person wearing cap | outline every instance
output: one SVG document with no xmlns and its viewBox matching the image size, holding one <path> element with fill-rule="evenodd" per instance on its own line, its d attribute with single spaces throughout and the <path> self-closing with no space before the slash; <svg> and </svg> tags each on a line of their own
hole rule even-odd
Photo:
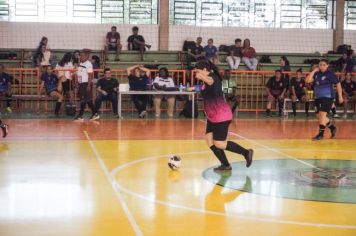
<svg viewBox="0 0 356 236">
<path fill-rule="evenodd" d="M 75 120 L 81 121 L 84 120 L 83 116 L 86 105 L 91 109 L 92 113 L 93 116 L 94 114 L 94 107 L 92 99 L 92 90 L 93 70 L 93 66 L 91 62 L 90 63 L 89 58 L 91 51 L 90 49 L 83 49 L 80 54 L 80 62 L 78 68 L 77 74 L 78 86 L 78 94 L 80 102 L 80 108 L 79 112 L 75 118 Z"/>
</svg>

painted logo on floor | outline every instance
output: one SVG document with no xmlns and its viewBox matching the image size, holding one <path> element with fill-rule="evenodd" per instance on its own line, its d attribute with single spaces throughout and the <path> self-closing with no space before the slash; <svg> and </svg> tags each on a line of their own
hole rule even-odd
<svg viewBox="0 0 356 236">
<path fill-rule="evenodd" d="M 256 160 L 250 168 L 246 168 L 244 162 L 236 162 L 231 164 L 233 168 L 231 172 L 219 173 L 215 173 L 212 167 L 204 171 L 203 177 L 209 181 L 225 187 L 247 192 L 278 197 L 304 200 L 334 202 L 343 203 L 356 203 L 356 161 L 348 160 L 325 160 L 303 159 L 304 163 L 289 159 L 280 159 L 276 160 Z"/>
</svg>

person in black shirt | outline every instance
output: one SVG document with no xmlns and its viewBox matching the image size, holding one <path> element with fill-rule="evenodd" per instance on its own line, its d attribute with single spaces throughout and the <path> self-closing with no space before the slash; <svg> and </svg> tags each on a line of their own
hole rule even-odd
<svg viewBox="0 0 356 236">
<path fill-rule="evenodd" d="M 116 26 L 112 26 L 111 29 L 111 31 L 107 33 L 106 38 L 106 43 L 104 49 L 105 60 L 109 59 L 108 58 L 108 51 L 114 51 L 116 52 L 116 56 L 115 60 L 120 62 L 119 55 L 122 49 L 122 46 L 120 42 L 120 35 L 117 31 L 117 27 Z"/>
<path fill-rule="evenodd" d="M 189 48 L 188 47 L 187 56 L 187 68 L 190 69 L 191 69 L 191 63 L 205 58 L 204 49 L 201 45 L 202 41 L 202 37 L 198 37 L 196 43 Z"/>
<path fill-rule="evenodd" d="M 127 68 L 128 80 L 129 80 L 130 90 L 137 91 L 145 91 L 150 83 L 150 70 L 140 65 L 135 65 Z M 139 118 L 143 118 L 146 116 L 147 112 L 146 113 L 146 108 L 148 101 L 148 95 L 133 95 L 131 96 L 139 115 Z M 144 72 L 144 74 L 141 73 Z"/>
<path fill-rule="evenodd" d="M 305 112 L 306 116 L 309 116 L 309 100 L 305 92 L 306 87 L 305 80 L 306 79 L 302 78 L 302 72 L 300 68 L 298 71 L 297 69 L 296 77 L 294 77 L 291 79 L 291 83 L 292 95 L 291 94 L 292 101 L 292 105 L 293 115 L 296 116 L 296 106 L 297 100 L 301 102 L 305 103 Z"/>
<path fill-rule="evenodd" d="M 266 89 L 268 96 L 268 101 L 267 105 L 266 116 L 270 116 L 270 112 L 272 105 L 275 101 L 278 101 L 279 113 L 280 118 L 282 115 L 283 103 L 284 95 L 286 91 L 286 87 L 285 80 L 283 79 L 281 70 L 276 70 L 275 72 L 275 76 L 271 77 L 268 81 L 266 85 Z"/>
<path fill-rule="evenodd" d="M 151 47 L 151 45 L 146 44 L 145 41 L 144 37 L 142 35 L 138 35 L 139 28 L 136 26 L 135 25 L 132 29 L 133 35 L 129 36 L 128 41 L 127 39 L 128 45 L 128 50 L 136 51 L 140 51 L 141 57 L 141 61 L 143 61 L 143 56 L 146 46 L 149 50 Z"/>
<path fill-rule="evenodd" d="M 351 103 L 352 105 L 353 112 L 353 116 L 355 116 L 356 114 L 356 84 L 353 80 L 352 82 L 352 75 L 350 72 L 346 72 L 345 75 L 345 79 L 341 82 L 343 97 L 344 101 L 343 105 L 344 109 L 344 113 L 343 118 L 347 118 L 347 114 L 348 104 Z"/>
<path fill-rule="evenodd" d="M 94 111 L 92 116 L 89 120 L 96 120 L 100 118 L 99 114 L 98 113 L 102 103 L 104 100 L 111 101 L 112 106 L 114 115 L 118 118 L 118 97 L 117 95 L 119 83 L 118 83 L 117 79 L 111 77 L 111 72 L 110 68 L 105 68 L 104 71 L 104 78 L 98 80 L 97 85 L 97 94 L 95 102 Z"/>
<path fill-rule="evenodd" d="M 13 77 L 5 72 L 5 68 L 1 63 L 0 65 L 0 97 L 3 96 L 5 96 L 6 100 L 6 111 L 10 113 L 12 112 L 11 108 L 12 96 L 12 88 L 11 88 Z"/>
</svg>

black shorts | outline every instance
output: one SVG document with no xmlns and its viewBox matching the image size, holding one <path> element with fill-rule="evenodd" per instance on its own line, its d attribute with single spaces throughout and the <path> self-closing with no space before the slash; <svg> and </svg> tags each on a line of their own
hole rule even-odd
<svg viewBox="0 0 356 236">
<path fill-rule="evenodd" d="M 321 111 L 328 113 L 331 110 L 334 99 L 332 98 L 321 97 L 323 98 L 319 98 L 315 99 L 315 106 L 316 112 L 317 114 L 320 110 Z"/>
<path fill-rule="evenodd" d="M 59 93 L 60 92 L 56 89 L 50 91 L 46 91 L 48 96 L 50 96 L 51 93 L 54 92 L 54 91 Z"/>
<path fill-rule="evenodd" d="M 228 128 L 231 122 L 232 121 L 227 121 L 216 123 L 210 122 L 208 119 L 207 121 L 206 130 L 206 134 L 212 132 L 213 134 L 213 140 L 220 141 L 225 141 L 227 138 L 228 132 Z"/>
<path fill-rule="evenodd" d="M 117 45 L 113 45 L 109 44 L 108 49 L 110 51 L 117 51 Z"/>
<path fill-rule="evenodd" d="M 92 100 L 92 93 L 91 88 L 89 92 L 87 89 L 87 88 L 89 85 L 87 82 L 85 83 L 81 83 L 79 84 L 78 93 L 79 99 L 82 101 L 88 101 Z"/>
<path fill-rule="evenodd" d="M 74 81 L 72 81 L 68 79 L 64 82 L 62 82 L 62 85 L 63 93 L 66 94 L 70 91 L 73 91 L 74 89 Z"/>
</svg>

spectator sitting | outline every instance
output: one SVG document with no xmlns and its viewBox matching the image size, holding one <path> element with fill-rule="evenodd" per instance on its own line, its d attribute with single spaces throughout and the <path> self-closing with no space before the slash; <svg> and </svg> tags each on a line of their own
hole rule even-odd
<svg viewBox="0 0 356 236">
<path fill-rule="evenodd" d="M 153 85 L 155 90 L 168 91 L 173 91 L 177 90 L 173 81 L 169 76 L 167 68 L 164 67 L 159 69 L 159 74 L 154 80 Z M 169 117 L 173 117 L 173 113 L 175 102 L 175 96 L 173 95 L 154 95 L 155 113 L 156 117 L 160 117 L 161 111 L 161 100 L 165 97 L 168 103 L 168 108 L 167 113 Z"/>
<path fill-rule="evenodd" d="M 147 87 L 150 83 L 149 76 L 150 78 L 150 70 L 139 65 L 133 65 L 135 66 L 128 67 L 127 70 L 128 78 L 129 82 L 130 90 L 135 91 L 143 91 L 147 90 Z M 139 118 L 143 118 L 147 115 L 146 109 L 148 101 L 148 95 L 132 95 L 131 97 L 134 103 L 139 115 Z M 141 74 L 141 72 L 144 72 L 144 75 Z"/>
<path fill-rule="evenodd" d="M 201 59 L 204 59 L 204 50 L 202 46 L 201 47 L 202 39 L 201 37 L 198 37 L 195 44 L 189 48 L 188 47 L 187 58 L 187 65 L 188 69 L 191 69 L 191 62 L 195 62 Z"/>
<path fill-rule="evenodd" d="M 0 65 L 0 96 L 5 96 L 6 100 L 6 108 L 7 112 L 11 113 L 12 112 L 11 108 L 12 96 L 12 86 L 11 88 L 13 78 L 12 76 L 6 73 L 5 72 L 5 68 L 1 63 Z"/>
<path fill-rule="evenodd" d="M 245 64 L 249 70 L 256 70 L 258 65 L 258 61 L 256 57 L 256 52 L 254 48 L 250 46 L 250 41 L 249 39 L 245 39 L 243 43 L 242 54 L 242 60 Z"/>
<path fill-rule="evenodd" d="M 356 113 L 356 82 L 354 81 L 352 81 L 352 75 L 350 72 L 346 72 L 344 81 L 341 82 L 343 96 L 344 100 L 343 105 L 344 109 L 344 113 L 343 118 L 347 118 L 347 114 L 348 104 L 351 103 L 352 105 L 353 113 L 353 117 L 355 117 Z"/>
<path fill-rule="evenodd" d="M 242 54 L 241 47 L 241 39 L 237 38 L 236 40 L 235 38 L 235 44 L 230 47 L 229 50 L 229 56 L 227 56 L 226 61 L 228 62 L 230 70 L 237 70 L 239 66 L 241 59 Z"/>
<path fill-rule="evenodd" d="M 306 88 L 305 80 L 306 79 L 302 78 L 302 71 L 300 68 L 298 71 L 297 69 L 296 77 L 293 77 L 291 80 L 292 98 L 292 105 L 293 115 L 296 116 L 296 105 L 297 101 L 305 103 L 305 113 L 308 118 L 309 114 L 309 112 L 308 114 L 309 108 L 309 98 L 307 97 L 305 92 Z"/>
<path fill-rule="evenodd" d="M 207 41 L 208 45 L 204 47 L 204 51 L 206 59 L 212 62 L 213 63 L 217 63 L 218 59 L 218 52 L 217 48 L 213 45 L 213 39 L 211 38 Z"/>
<path fill-rule="evenodd" d="M 77 68 L 79 66 L 80 62 L 80 52 L 79 50 L 75 50 L 72 55 L 72 62 L 74 67 Z"/>
<path fill-rule="evenodd" d="M 286 91 L 286 87 L 283 80 L 281 70 L 276 70 L 275 72 L 275 76 L 272 76 L 268 81 L 266 85 L 266 89 L 268 96 L 268 101 L 267 105 L 266 116 L 269 118 L 272 105 L 275 101 L 278 101 L 279 114 L 280 118 L 282 116 L 283 102 L 284 96 Z"/>
<path fill-rule="evenodd" d="M 104 78 L 98 80 L 97 85 L 97 94 L 95 102 L 94 113 L 94 115 L 89 119 L 92 120 L 96 120 L 100 118 L 99 114 L 98 113 L 102 103 L 102 101 L 106 100 L 111 101 L 113 111 L 114 115 L 118 118 L 118 97 L 117 95 L 119 83 L 118 83 L 117 79 L 112 78 L 110 68 L 105 68 L 104 71 Z"/>
<path fill-rule="evenodd" d="M 73 102 L 74 94 L 74 81 L 72 80 L 73 76 L 72 70 L 74 69 L 71 59 L 72 59 L 72 54 L 70 53 L 65 53 L 63 57 L 56 66 L 56 68 L 59 80 L 62 81 L 62 88 L 63 94 L 64 96 L 69 95 L 70 104 L 71 103 Z"/>
<path fill-rule="evenodd" d="M 62 83 L 60 82 L 51 65 L 47 65 L 49 66 L 46 66 L 46 70 L 41 76 L 41 81 L 42 81 L 40 89 L 40 94 L 42 94 L 43 87 L 45 87 L 47 95 L 56 99 L 57 99 L 56 105 L 55 108 L 55 115 L 59 117 L 59 113 L 63 99 L 63 95 L 61 93 L 62 87 Z"/>
<path fill-rule="evenodd" d="M 116 26 L 112 26 L 111 29 L 111 31 L 107 33 L 106 38 L 106 43 L 104 49 L 105 60 L 108 60 L 108 51 L 115 51 L 116 53 L 115 61 L 120 61 L 119 56 L 121 52 L 122 48 L 122 46 L 120 42 L 120 35 L 117 31 L 117 27 Z"/>
<path fill-rule="evenodd" d="M 128 50 L 136 51 L 140 51 L 141 57 L 141 61 L 143 61 L 143 56 L 146 46 L 149 50 L 151 47 L 151 45 L 146 44 L 145 41 L 144 37 L 142 35 L 138 35 L 139 28 L 136 26 L 135 25 L 132 29 L 133 35 L 129 36 L 128 41 Z"/>
</svg>

